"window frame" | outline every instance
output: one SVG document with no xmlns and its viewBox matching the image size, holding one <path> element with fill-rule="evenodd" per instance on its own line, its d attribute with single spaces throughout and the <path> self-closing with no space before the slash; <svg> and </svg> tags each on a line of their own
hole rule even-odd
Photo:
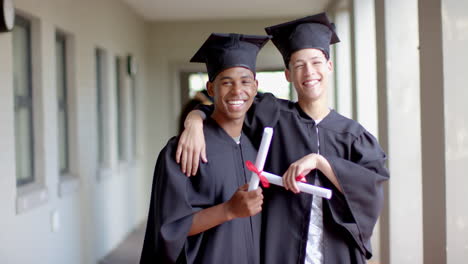
<svg viewBox="0 0 468 264">
<path fill-rule="evenodd" d="M 28 67 L 30 70 L 30 76 L 32 93 L 31 95 L 33 128 L 31 128 L 32 136 L 33 149 L 31 153 L 34 166 L 32 172 L 35 176 L 33 181 L 20 185 L 16 184 L 16 195 L 15 204 L 16 214 L 22 214 L 47 203 L 49 199 L 49 192 L 46 186 L 45 175 L 45 166 L 43 158 L 44 154 L 44 118 L 43 103 L 44 95 L 42 79 L 43 67 L 41 67 L 42 58 L 42 54 L 32 47 L 42 44 L 43 37 L 41 29 L 41 21 L 37 18 L 27 13 L 20 10 L 15 10 L 15 24 L 26 21 L 30 26 L 28 40 L 28 54 L 29 58 Z M 14 52 L 12 49 L 13 59 L 15 59 Z M 17 151 L 15 146 L 15 153 Z"/>
<path fill-rule="evenodd" d="M 123 69 L 124 60 L 123 57 L 116 55 L 114 60 L 115 64 L 115 97 L 116 121 L 115 125 L 116 129 L 117 147 L 117 161 L 120 163 L 125 163 L 128 159 L 126 152 L 126 143 L 125 136 L 126 138 L 125 127 L 125 104 L 124 100 L 125 98 L 124 94 Z"/>
<path fill-rule="evenodd" d="M 59 175 L 61 178 L 69 176 L 71 174 L 70 155 L 71 150 L 70 147 L 70 120 L 69 107 L 70 99 L 69 101 L 70 78 L 68 70 L 70 65 L 69 64 L 70 61 L 68 53 L 68 38 L 67 34 L 60 30 L 56 30 L 55 35 L 55 46 L 56 56 L 61 52 L 62 58 L 61 63 L 64 69 L 60 72 L 63 73 L 63 78 L 59 79 L 63 82 L 61 84 L 57 83 L 59 82 L 58 76 L 59 72 L 57 69 L 58 65 L 56 65 L 56 80 L 57 102 L 57 130 L 60 135 L 60 112 L 63 111 L 64 119 L 63 136 L 64 134 L 64 142 L 58 142 L 59 146 L 59 155 L 65 155 L 65 166 L 66 167 L 62 168 L 59 159 Z M 60 144 L 65 144 L 65 149 L 64 153 L 61 153 L 60 148 Z M 63 46 L 63 50 L 59 51 L 58 48 L 58 44 L 59 40 Z M 59 98 L 59 89 L 62 89 L 62 98 Z M 56 62 L 58 62 L 58 58 L 56 57 Z"/>
<path fill-rule="evenodd" d="M 113 159 L 114 142 L 113 137 L 110 136 L 115 129 L 113 129 L 113 123 L 112 119 L 113 113 L 116 108 L 114 104 L 113 93 L 111 78 L 113 70 L 112 65 L 112 59 L 113 57 L 108 50 L 100 46 L 96 46 L 94 49 L 95 75 L 96 99 L 95 103 L 96 123 L 96 144 L 97 148 L 95 149 L 96 153 L 96 178 L 99 182 L 110 177 L 115 173 Z M 98 66 L 101 66 L 100 71 L 101 75 L 100 77 L 102 88 L 100 91 L 100 99 L 98 93 Z M 100 54 L 101 65 L 97 64 L 98 59 L 97 54 Z M 102 129 L 102 138 L 99 138 L 99 133 L 100 126 Z M 99 155 L 99 151 L 102 151 L 102 161 L 100 161 Z M 102 115 L 102 119 L 98 115 Z M 107 137 L 103 135 L 109 135 Z"/>
<path fill-rule="evenodd" d="M 33 70 L 32 33 L 32 21 L 24 16 L 16 15 L 15 20 L 15 27 L 20 26 L 24 27 L 27 32 L 27 42 L 26 46 L 27 50 L 27 58 L 28 96 L 20 96 L 16 95 L 16 85 L 13 86 L 14 94 L 15 132 L 15 153 L 17 153 L 16 142 L 18 133 L 16 132 L 17 112 L 18 104 L 27 104 L 26 108 L 28 109 L 29 123 L 29 128 L 28 139 L 30 147 L 30 151 L 29 155 L 31 176 L 26 179 L 18 179 L 18 170 L 16 170 L 16 184 L 17 188 L 35 183 L 37 179 L 35 155 L 35 123 L 34 112 L 35 102 L 35 95 L 33 92 Z M 13 64 L 15 59 L 15 57 L 13 53 Z M 18 164 L 18 160 L 16 160 L 16 165 Z"/>
<path fill-rule="evenodd" d="M 104 98 L 105 90 L 105 79 L 104 81 L 105 63 L 106 52 L 104 49 L 97 47 L 94 51 L 95 64 L 96 96 L 96 123 L 97 145 L 97 157 L 98 167 L 103 168 L 106 160 L 105 151 L 106 146 L 104 137 L 105 131 L 105 102 Z"/>
<path fill-rule="evenodd" d="M 66 171 L 62 171 L 60 167 L 60 146 L 61 142 L 59 142 L 59 112 L 60 110 L 58 94 L 59 89 L 57 80 L 58 76 L 57 65 L 55 65 L 56 82 L 55 83 L 57 110 L 56 114 L 57 126 L 57 170 L 59 179 L 58 190 L 58 195 L 61 197 L 74 193 L 79 189 L 79 182 L 77 162 L 78 155 L 77 152 L 78 148 L 76 140 L 70 140 L 73 138 L 77 138 L 77 125 L 76 106 L 75 102 L 76 94 L 75 65 L 75 57 L 74 36 L 66 31 L 59 28 L 56 28 L 54 35 L 54 43 L 55 57 L 57 54 L 57 39 L 61 37 L 64 42 L 63 63 L 64 67 L 63 74 L 64 72 L 63 84 L 65 88 L 64 95 L 65 104 L 66 136 L 66 142 L 67 146 L 66 151 L 68 167 Z M 57 56 L 55 61 L 57 64 Z"/>
</svg>

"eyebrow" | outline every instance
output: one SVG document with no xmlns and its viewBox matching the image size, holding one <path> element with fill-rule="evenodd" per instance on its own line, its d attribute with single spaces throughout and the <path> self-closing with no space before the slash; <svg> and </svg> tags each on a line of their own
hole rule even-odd
<svg viewBox="0 0 468 264">
<path fill-rule="evenodd" d="M 293 60 L 293 64 L 299 62 L 303 62 L 307 60 L 321 59 L 321 57 L 319 56 L 315 56 L 307 59 L 298 59 L 294 61 Z"/>
</svg>

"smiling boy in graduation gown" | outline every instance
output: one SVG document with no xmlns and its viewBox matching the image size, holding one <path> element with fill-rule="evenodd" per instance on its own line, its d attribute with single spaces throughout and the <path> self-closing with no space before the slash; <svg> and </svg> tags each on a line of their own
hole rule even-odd
<svg viewBox="0 0 468 264">
<path fill-rule="evenodd" d="M 206 151 L 211 162 L 200 166 L 197 177 L 188 178 L 182 173 L 174 159 L 178 138 L 172 138 L 161 152 L 158 158 L 154 174 L 151 200 L 145 239 L 140 263 L 248 263 L 255 264 L 259 262 L 260 211 L 263 200 L 261 189 L 248 192 L 246 183 L 250 180 L 250 174 L 244 165 L 246 160 L 255 160 L 256 151 L 249 139 L 241 133 L 245 114 L 251 105 L 257 92 L 257 81 L 255 77 L 255 66 L 257 53 L 270 38 L 266 36 L 212 33 L 190 62 L 206 62 L 209 78 L 207 85 L 208 94 L 214 97 L 214 112 L 205 122 L 203 126 L 206 143 Z"/>
<path fill-rule="evenodd" d="M 324 13 L 311 16 L 266 28 L 267 33 L 272 36 L 272 41 L 281 53 L 286 66 L 285 73 L 287 80 L 293 83 L 298 95 L 297 103 L 277 99 L 269 93 L 254 102 L 247 115 L 244 125 L 244 131 L 258 148 L 263 127 L 270 126 L 274 128 L 274 134 L 264 169 L 269 172 L 283 176 L 285 188 L 274 186 L 264 190 L 265 202 L 262 214 L 262 263 L 326 263 L 330 264 L 343 263 L 365 263 L 372 255 L 370 238 L 383 204 L 383 184 L 389 177 L 385 164 L 386 156 L 375 138 L 357 122 L 347 118 L 328 108 L 327 92 L 333 67 L 330 57 L 329 45 L 339 42 L 333 25 Z M 307 194 L 299 193 L 296 183 L 296 176 L 307 175 L 306 180 L 310 183 L 320 185 L 333 190 L 332 198 L 327 200 Z M 193 172 L 193 166 L 187 166 L 187 161 L 196 162 L 199 155 L 206 161 L 203 149 L 198 147 L 201 143 L 196 143 L 195 151 L 189 152 L 181 144 L 176 157 L 182 164 L 182 170 L 189 174 Z M 201 122 L 198 114 L 195 110 L 189 116 L 186 122 L 187 134 L 182 134 L 181 143 L 197 135 L 202 132 L 195 124 Z M 181 161 L 181 152 L 185 155 Z"/>
</svg>

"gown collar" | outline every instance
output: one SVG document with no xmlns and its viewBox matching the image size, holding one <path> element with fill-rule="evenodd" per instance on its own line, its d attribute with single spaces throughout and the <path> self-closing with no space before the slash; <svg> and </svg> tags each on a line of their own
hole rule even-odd
<svg viewBox="0 0 468 264">
<path fill-rule="evenodd" d="M 242 144 L 243 138 L 244 136 L 242 130 L 239 138 L 240 144 L 237 144 L 233 138 L 212 118 L 211 117 L 207 117 L 205 121 L 205 126 L 211 131 L 215 134 L 215 136 L 221 139 L 227 143 L 229 143 L 228 142 L 234 146 L 238 146 L 238 145 Z"/>
<path fill-rule="evenodd" d="M 306 122 L 315 124 L 315 120 L 311 117 L 304 111 L 303 111 L 298 102 L 296 102 L 295 105 L 295 107 L 299 116 Z M 330 108 L 330 112 L 323 118 L 321 119 L 320 124 L 328 123 L 327 122 L 327 120 L 332 119 L 336 114 L 335 110 Z"/>
</svg>

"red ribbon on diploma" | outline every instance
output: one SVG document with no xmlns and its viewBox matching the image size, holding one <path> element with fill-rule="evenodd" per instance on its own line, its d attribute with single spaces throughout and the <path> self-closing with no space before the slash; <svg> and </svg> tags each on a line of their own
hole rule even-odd
<svg viewBox="0 0 468 264">
<path fill-rule="evenodd" d="M 261 183 L 264 188 L 268 188 L 270 184 L 266 177 L 262 175 L 262 172 L 264 171 L 259 171 L 251 161 L 248 160 L 244 163 L 246 163 L 246 167 L 251 171 L 258 175 L 259 178 Z"/>
<path fill-rule="evenodd" d="M 303 174 L 299 174 L 295 179 L 297 181 L 305 182 L 305 176 Z"/>
</svg>

